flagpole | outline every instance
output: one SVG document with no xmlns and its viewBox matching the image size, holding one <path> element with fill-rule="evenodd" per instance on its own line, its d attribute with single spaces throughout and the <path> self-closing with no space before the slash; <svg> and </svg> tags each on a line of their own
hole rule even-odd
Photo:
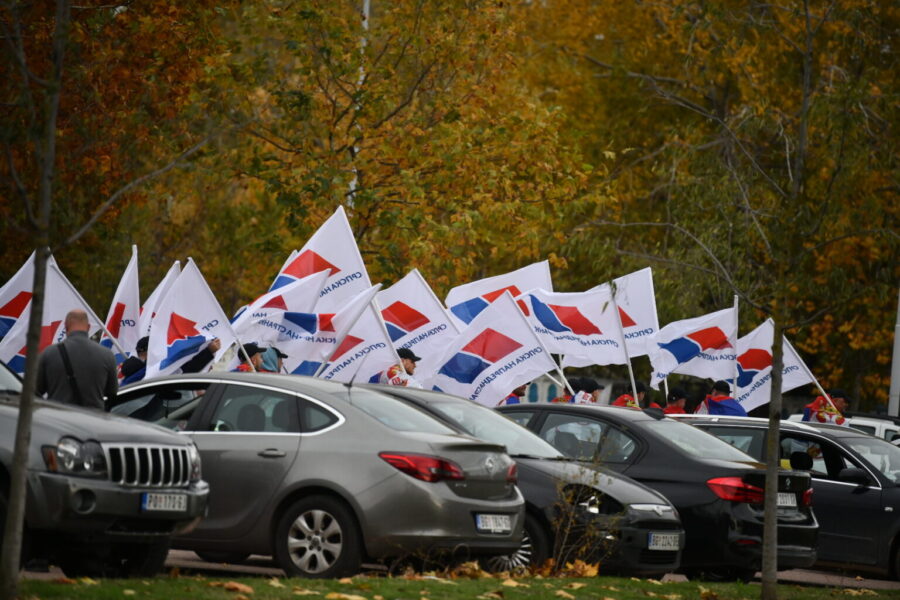
<svg viewBox="0 0 900 600">
<path fill-rule="evenodd" d="M 735 334 L 734 345 L 735 357 L 733 367 L 733 380 L 732 378 L 733 386 L 733 398 L 737 396 L 738 378 L 739 369 L 738 368 L 738 348 L 739 326 L 739 296 L 735 293 L 734 298 L 735 326 Z"/>
<path fill-rule="evenodd" d="M 103 332 L 108 336 L 111 341 L 123 356 L 127 356 L 127 352 L 122 347 L 115 336 L 110 333 L 106 327 L 104 322 L 97 316 L 91 308 L 84 300 L 71 283 L 58 268 L 54 261 L 53 265 L 48 263 L 48 267 L 53 268 L 60 277 L 75 295 L 77 297 L 82 300 L 83 306 L 89 314 L 89 316 L 94 318 L 96 322 L 98 322 Z"/>
<path fill-rule="evenodd" d="M 626 364 L 628 369 L 629 377 L 633 397 L 637 402 L 637 397 L 636 384 L 628 350 L 627 343 L 625 339 L 624 328 L 622 323 L 621 316 L 615 297 L 615 286 L 612 282 L 610 285 L 613 308 L 615 312 L 616 320 L 621 338 L 623 342 L 626 359 Z M 664 378 L 664 384 L 666 381 Z"/>
<path fill-rule="evenodd" d="M 334 347 L 328 355 L 328 359 L 324 360 L 313 376 L 314 377 L 318 377 L 323 372 L 346 337 L 365 311 L 371 304 L 374 299 L 374 293 L 368 303 L 359 311 L 350 324 L 345 330 L 343 334 L 337 341 Z M 378 284 L 374 287 L 380 288 L 382 284 Z"/>
</svg>

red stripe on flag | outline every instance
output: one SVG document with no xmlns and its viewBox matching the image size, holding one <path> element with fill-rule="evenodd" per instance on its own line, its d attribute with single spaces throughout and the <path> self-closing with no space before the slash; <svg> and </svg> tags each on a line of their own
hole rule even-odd
<svg viewBox="0 0 900 600">
<path fill-rule="evenodd" d="M 336 275 L 340 270 L 317 253 L 311 250 L 306 250 L 296 257 L 284 271 L 284 273 L 298 278 L 305 277 L 331 268 L 331 276 Z"/>
<path fill-rule="evenodd" d="M 484 358 L 489 362 L 494 363 L 521 347 L 522 344 L 490 328 L 488 328 L 478 335 L 465 346 L 461 351 L 472 353 Z"/>
<path fill-rule="evenodd" d="M 686 336 L 699 344 L 702 350 L 729 348 L 731 346 L 725 333 L 719 327 L 712 327 L 697 331 Z"/>
<path fill-rule="evenodd" d="M 400 301 L 396 301 L 381 312 L 385 320 L 398 326 L 408 332 L 413 331 L 418 328 L 429 323 L 429 319 L 419 312 L 408 305 Z"/>
</svg>

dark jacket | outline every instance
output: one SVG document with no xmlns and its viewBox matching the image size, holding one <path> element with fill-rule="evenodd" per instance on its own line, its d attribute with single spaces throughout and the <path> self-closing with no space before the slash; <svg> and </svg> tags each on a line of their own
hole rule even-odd
<svg viewBox="0 0 900 600">
<path fill-rule="evenodd" d="M 70 332 L 64 341 L 46 348 L 39 356 L 37 382 L 37 393 L 53 400 L 71 404 L 79 404 L 70 384 L 59 346 L 64 345 L 71 364 L 74 377 L 80 392 L 82 405 L 103 410 L 115 401 L 118 385 L 115 358 L 111 351 L 90 339 L 85 331 Z"/>
</svg>

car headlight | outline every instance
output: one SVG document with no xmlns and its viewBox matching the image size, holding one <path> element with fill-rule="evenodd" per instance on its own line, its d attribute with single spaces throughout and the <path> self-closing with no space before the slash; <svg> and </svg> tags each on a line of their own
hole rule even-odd
<svg viewBox="0 0 900 600">
<path fill-rule="evenodd" d="M 195 445 L 191 444 L 188 448 L 189 457 L 191 468 L 191 473 L 190 480 L 193 482 L 199 481 L 202 477 L 201 468 L 201 459 L 199 451 Z"/>
<path fill-rule="evenodd" d="M 107 464 L 104 452 L 99 443 L 93 441 L 83 442 L 71 437 L 63 437 L 56 446 L 48 445 L 42 447 L 43 458 L 49 471 L 71 475 L 89 477 L 107 477 Z"/>
</svg>

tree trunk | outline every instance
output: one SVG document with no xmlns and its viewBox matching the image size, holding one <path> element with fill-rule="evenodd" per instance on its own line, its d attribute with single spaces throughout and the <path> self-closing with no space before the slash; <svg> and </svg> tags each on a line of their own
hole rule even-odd
<svg viewBox="0 0 900 600">
<path fill-rule="evenodd" d="M 780 318 L 776 316 L 773 320 L 774 336 L 772 346 L 772 379 L 769 409 L 769 420 L 766 455 L 765 499 L 762 558 L 762 580 L 761 599 L 766 600 L 775 600 L 777 596 L 777 549 L 778 545 L 777 534 L 777 509 L 778 475 L 780 464 L 780 446 L 779 435 L 782 405 L 783 349 L 783 331 Z"/>
</svg>

